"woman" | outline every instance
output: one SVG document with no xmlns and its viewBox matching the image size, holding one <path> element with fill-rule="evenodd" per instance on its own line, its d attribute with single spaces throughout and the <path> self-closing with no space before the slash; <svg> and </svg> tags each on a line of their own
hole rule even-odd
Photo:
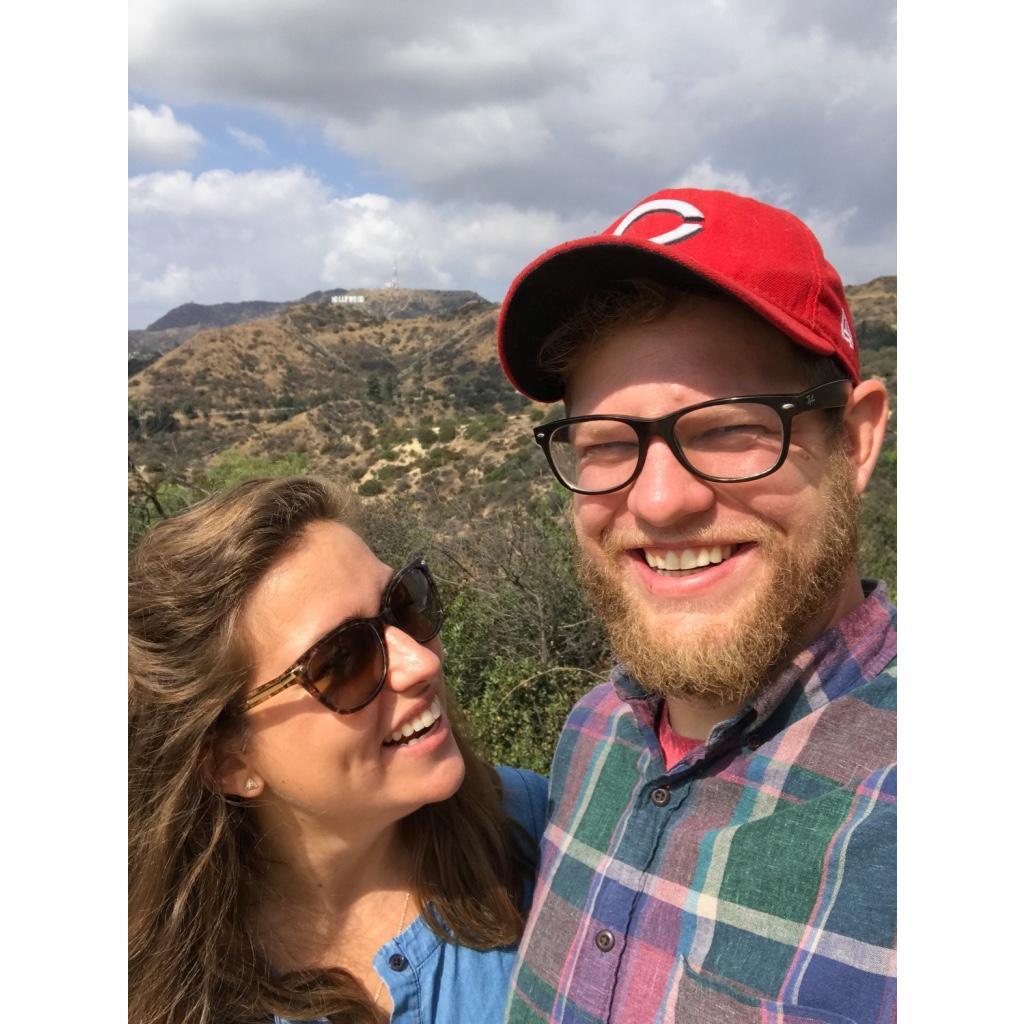
<svg viewBox="0 0 1024 1024">
<path fill-rule="evenodd" d="M 442 607 L 428 569 L 418 559 L 392 574 L 353 531 L 350 500 L 323 480 L 252 480 L 156 526 L 141 540 L 131 560 L 129 588 L 129 1005 L 132 1024 L 220 1024 L 271 1020 L 394 1021 L 500 1021 L 507 981 L 533 884 L 536 842 L 543 826 L 546 783 L 533 773 L 489 767 L 475 755 L 463 737 L 444 688 L 438 632 Z"/>
</svg>

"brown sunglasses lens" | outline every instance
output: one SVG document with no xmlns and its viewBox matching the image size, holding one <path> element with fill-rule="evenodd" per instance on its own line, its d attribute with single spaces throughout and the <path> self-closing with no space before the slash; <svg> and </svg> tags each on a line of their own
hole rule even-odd
<svg viewBox="0 0 1024 1024">
<path fill-rule="evenodd" d="M 312 652 L 307 668 L 308 677 L 325 703 L 337 710 L 348 710 L 360 707 L 371 699 L 382 682 L 385 669 L 385 656 L 381 640 L 377 632 L 369 622 L 354 622 L 327 638 Z"/>
<path fill-rule="evenodd" d="M 387 607 L 394 621 L 401 630 L 422 644 L 437 634 L 443 617 L 440 598 L 428 575 L 421 568 L 415 567 L 406 571 L 397 578 L 388 598 Z"/>
</svg>

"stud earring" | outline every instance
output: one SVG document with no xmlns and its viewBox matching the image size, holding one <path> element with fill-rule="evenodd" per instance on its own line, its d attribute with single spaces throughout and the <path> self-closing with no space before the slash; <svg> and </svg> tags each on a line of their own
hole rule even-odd
<svg viewBox="0 0 1024 1024">
<path fill-rule="evenodd" d="M 246 779 L 244 786 L 244 789 L 248 792 L 255 791 L 258 787 L 256 781 L 251 777 Z"/>
</svg>

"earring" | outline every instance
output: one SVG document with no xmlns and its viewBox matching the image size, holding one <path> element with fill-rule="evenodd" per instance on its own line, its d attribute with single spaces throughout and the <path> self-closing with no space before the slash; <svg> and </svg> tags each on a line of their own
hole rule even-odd
<svg viewBox="0 0 1024 1024">
<path fill-rule="evenodd" d="M 252 777 L 247 778 L 244 784 L 244 789 L 248 792 L 254 791 L 258 788 L 258 784 Z"/>
</svg>

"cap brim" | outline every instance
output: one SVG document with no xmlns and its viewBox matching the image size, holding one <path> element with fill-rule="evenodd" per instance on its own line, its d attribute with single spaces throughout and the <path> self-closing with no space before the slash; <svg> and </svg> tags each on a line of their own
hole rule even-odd
<svg viewBox="0 0 1024 1024">
<path fill-rule="evenodd" d="M 506 373 L 518 390 L 535 401 L 550 402 L 560 400 L 565 386 L 558 376 L 543 371 L 537 366 L 536 357 L 540 344 L 556 327 L 581 306 L 588 293 L 601 286 L 629 277 L 642 276 L 668 285 L 681 284 L 701 277 L 660 253 L 639 248 L 632 241 L 581 239 L 544 254 L 524 271 L 510 289 L 502 312 L 500 357 Z"/>
<path fill-rule="evenodd" d="M 537 364 L 537 354 L 542 341 L 582 304 L 589 292 L 618 280 L 641 276 L 672 287 L 698 281 L 742 302 L 802 346 L 824 355 L 834 354 L 832 349 L 807 327 L 763 299 L 684 262 L 681 256 L 668 257 L 661 246 L 632 239 L 595 236 L 571 241 L 546 252 L 522 271 L 508 291 L 499 320 L 499 358 L 508 378 L 521 393 L 538 402 L 555 402 L 564 396 L 564 383 L 559 376 L 543 371 Z"/>
</svg>

